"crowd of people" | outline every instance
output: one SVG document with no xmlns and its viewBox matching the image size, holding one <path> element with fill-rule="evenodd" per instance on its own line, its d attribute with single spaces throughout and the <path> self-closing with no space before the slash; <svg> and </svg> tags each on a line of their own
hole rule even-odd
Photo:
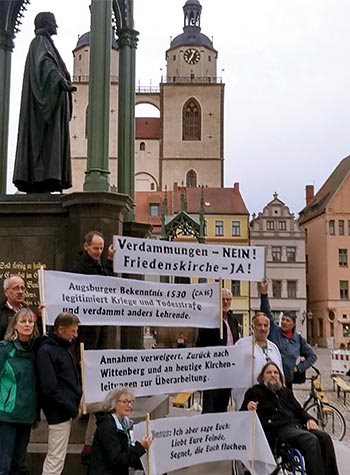
<svg viewBox="0 0 350 475">
<path fill-rule="evenodd" d="M 79 327 L 79 319 L 73 313 L 63 312 L 57 316 L 52 329 L 40 336 L 38 325 L 40 318 L 25 302 L 25 283 L 19 275 L 12 275 L 3 284 L 5 299 L 0 308 L 0 416 L 0 475 L 25 475 L 24 461 L 31 430 L 39 424 L 41 411 L 48 422 L 48 448 L 42 470 L 42 475 L 59 475 L 63 472 L 72 422 L 80 418 L 82 411 L 82 393 L 79 363 L 73 342 L 82 340 L 89 349 L 101 349 L 107 346 L 106 327 Z M 252 362 L 252 386 L 231 390 L 236 410 L 253 410 L 257 413 L 270 445 L 274 450 L 277 438 L 298 448 L 304 456 L 308 475 L 338 475 L 338 470 L 331 437 L 317 427 L 316 421 L 304 411 L 294 396 L 292 391 L 295 378 L 316 362 L 316 355 L 311 347 L 296 330 L 296 316 L 287 312 L 283 315 L 280 327 L 275 323 L 268 299 L 268 281 L 261 282 L 261 310 L 252 319 L 252 335 L 242 338 L 239 324 L 231 311 L 232 295 L 229 289 L 222 289 L 222 329 L 199 329 L 196 347 L 236 345 Z M 141 470 L 140 458 L 151 446 L 151 437 L 146 435 L 138 441 L 133 440 L 131 413 L 135 396 L 126 388 L 111 391 L 104 402 L 89 419 L 82 457 L 83 462 L 89 461 L 88 475 L 128 475 L 130 466 Z M 101 260 L 104 244 L 103 234 L 92 230 L 85 237 L 82 252 L 71 271 L 85 274 L 112 275 L 113 246 L 109 246 L 107 263 Z M 231 391 L 230 387 L 203 391 L 203 413 L 227 412 Z M 182 333 L 178 348 L 186 346 Z"/>
</svg>

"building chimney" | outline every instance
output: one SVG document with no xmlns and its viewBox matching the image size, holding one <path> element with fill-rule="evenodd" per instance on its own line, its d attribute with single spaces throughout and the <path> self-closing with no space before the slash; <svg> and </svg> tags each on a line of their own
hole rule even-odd
<svg viewBox="0 0 350 475">
<path fill-rule="evenodd" d="M 234 185 L 234 193 L 235 193 L 239 194 L 240 192 L 240 187 L 239 182 L 235 182 Z"/>
<path fill-rule="evenodd" d="M 313 200 L 314 196 L 314 185 L 306 185 L 305 192 L 306 206 L 310 205 Z"/>
</svg>

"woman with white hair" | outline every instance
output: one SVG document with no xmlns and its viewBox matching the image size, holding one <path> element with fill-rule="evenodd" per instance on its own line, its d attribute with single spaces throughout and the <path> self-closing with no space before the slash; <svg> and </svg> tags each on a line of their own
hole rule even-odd
<svg viewBox="0 0 350 475">
<path fill-rule="evenodd" d="M 105 413 L 96 413 L 96 419 L 97 427 L 93 442 L 88 473 L 88 475 L 129 475 L 129 466 L 138 469 L 142 469 L 140 458 L 150 446 L 152 441 L 151 436 L 145 436 L 139 441 L 134 441 L 132 432 L 133 422 L 129 417 L 134 403 L 134 394 L 127 388 L 117 388 L 109 393 L 106 398 L 104 404 Z"/>
</svg>

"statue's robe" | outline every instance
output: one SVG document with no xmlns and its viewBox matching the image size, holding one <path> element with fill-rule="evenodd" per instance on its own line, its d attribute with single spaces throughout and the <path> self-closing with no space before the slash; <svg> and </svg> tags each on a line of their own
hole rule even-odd
<svg viewBox="0 0 350 475">
<path fill-rule="evenodd" d="M 44 30 L 38 29 L 30 45 L 26 61 L 24 74 L 15 164 L 13 182 L 18 190 L 30 193 L 60 191 L 72 187 L 69 127 L 72 110 L 72 100 L 71 93 L 64 89 L 66 80 L 70 82 L 70 76 L 65 65 L 48 33 Z"/>
</svg>

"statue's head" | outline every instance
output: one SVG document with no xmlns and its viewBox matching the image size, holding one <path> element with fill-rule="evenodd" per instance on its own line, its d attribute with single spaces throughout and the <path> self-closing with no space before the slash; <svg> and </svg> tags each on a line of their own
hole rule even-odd
<svg viewBox="0 0 350 475">
<path fill-rule="evenodd" d="M 51 37 L 52 34 L 53 35 L 57 34 L 57 25 L 54 14 L 50 12 L 41 12 L 36 15 L 34 22 L 35 28 L 35 30 L 41 29 L 45 29 Z"/>
</svg>

